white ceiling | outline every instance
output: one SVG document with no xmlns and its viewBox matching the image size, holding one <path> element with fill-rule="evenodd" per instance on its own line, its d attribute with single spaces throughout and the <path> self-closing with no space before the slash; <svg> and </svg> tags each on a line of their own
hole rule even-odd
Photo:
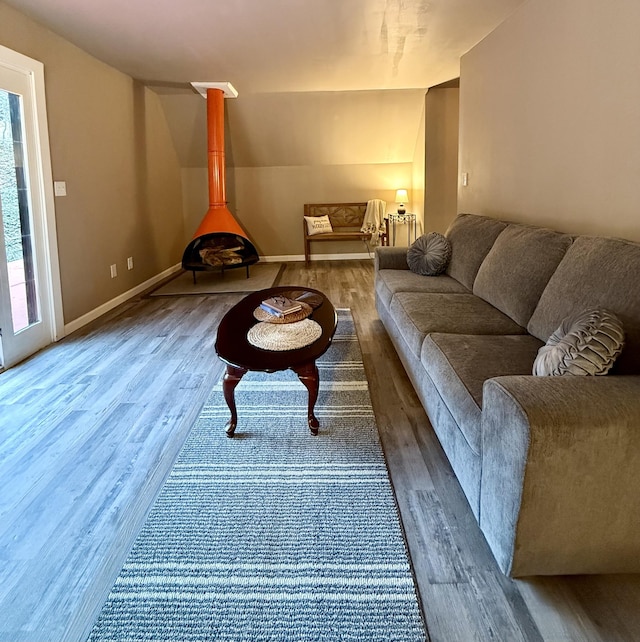
<svg viewBox="0 0 640 642">
<path fill-rule="evenodd" d="M 230 81 L 242 93 L 426 88 L 458 76 L 460 57 L 501 22 L 524 0 L 5 0 L 13 6 L 105 62 L 137 79 L 171 82 L 206 81 Z"/>
<path fill-rule="evenodd" d="M 411 161 L 422 116 L 425 89 L 459 76 L 459 59 L 526 0 L 4 0 L 11 5 L 99 59 L 146 84 L 160 94 L 182 167 L 206 167 L 205 132 L 205 101 L 189 86 L 191 81 L 231 81 L 240 97 L 227 101 L 233 163 L 237 166 L 261 166 L 396 162 Z"/>
</svg>

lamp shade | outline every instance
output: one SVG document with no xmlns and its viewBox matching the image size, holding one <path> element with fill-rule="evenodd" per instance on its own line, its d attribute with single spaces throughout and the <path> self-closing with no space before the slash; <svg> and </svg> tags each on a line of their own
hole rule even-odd
<svg viewBox="0 0 640 642">
<path fill-rule="evenodd" d="M 399 189 L 396 191 L 395 202 L 397 203 L 404 204 L 408 202 L 408 193 L 406 189 Z"/>
</svg>

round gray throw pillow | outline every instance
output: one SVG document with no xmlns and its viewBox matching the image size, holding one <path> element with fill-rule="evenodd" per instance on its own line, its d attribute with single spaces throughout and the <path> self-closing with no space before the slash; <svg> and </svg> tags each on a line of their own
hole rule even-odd
<svg viewBox="0 0 640 642">
<path fill-rule="evenodd" d="M 591 309 L 573 318 L 566 318 L 561 325 L 551 336 L 545 345 L 539 350 L 533 366 L 533 374 L 538 376 L 561 375 L 604 375 L 610 370 L 624 345 L 624 332 L 621 322 L 612 312 L 602 309 Z"/>
<path fill-rule="evenodd" d="M 434 276 L 443 273 L 448 265 L 451 255 L 451 246 L 450 242 L 446 237 L 439 233 L 431 232 L 420 237 L 410 246 L 407 252 L 407 263 L 410 270 L 418 274 L 426 276 Z"/>
</svg>

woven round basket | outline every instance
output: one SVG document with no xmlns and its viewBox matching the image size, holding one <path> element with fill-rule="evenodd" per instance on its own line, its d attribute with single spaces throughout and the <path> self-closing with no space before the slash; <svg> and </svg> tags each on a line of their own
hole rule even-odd
<svg viewBox="0 0 640 642">
<path fill-rule="evenodd" d="M 301 348 L 310 345 L 322 335 L 322 329 L 320 325 L 311 319 L 305 319 L 300 321 L 292 323 L 280 324 L 261 322 L 253 326 L 247 334 L 247 340 L 254 346 L 262 349 L 274 351 L 286 351 Z"/>
<path fill-rule="evenodd" d="M 291 313 L 281 317 L 272 314 L 258 306 L 253 313 L 254 318 L 262 322 L 277 324 L 287 324 L 300 321 L 307 318 L 312 313 L 313 309 L 311 306 L 303 302 L 299 302 L 303 309 L 299 311 Z"/>
</svg>

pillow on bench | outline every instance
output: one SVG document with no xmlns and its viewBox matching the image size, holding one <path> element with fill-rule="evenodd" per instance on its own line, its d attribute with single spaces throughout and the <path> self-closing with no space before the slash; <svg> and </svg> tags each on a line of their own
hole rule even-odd
<svg viewBox="0 0 640 642">
<path fill-rule="evenodd" d="M 331 233 L 333 230 L 328 215 L 322 216 L 304 216 L 307 226 L 307 234 L 310 236 L 323 233 Z"/>
</svg>

